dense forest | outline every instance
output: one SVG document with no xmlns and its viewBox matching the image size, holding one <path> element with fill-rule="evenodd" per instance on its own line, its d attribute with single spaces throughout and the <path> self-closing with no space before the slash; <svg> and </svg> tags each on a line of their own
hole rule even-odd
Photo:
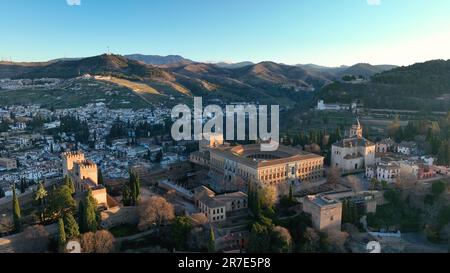
<svg viewBox="0 0 450 273">
<path fill-rule="evenodd" d="M 325 87 L 317 93 L 317 98 L 323 99 L 327 102 L 334 102 L 349 103 L 357 99 L 362 101 L 366 107 L 375 108 L 387 108 L 396 109 L 446 111 L 450 109 L 450 61 L 436 60 L 405 67 L 399 67 L 373 76 L 370 82 L 358 84 L 336 82 Z"/>
</svg>

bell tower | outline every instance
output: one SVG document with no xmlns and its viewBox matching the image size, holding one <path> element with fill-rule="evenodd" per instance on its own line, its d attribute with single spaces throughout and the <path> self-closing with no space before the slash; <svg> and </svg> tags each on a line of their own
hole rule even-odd
<svg viewBox="0 0 450 273">
<path fill-rule="evenodd" d="M 363 138 L 363 130 L 358 118 L 356 118 L 356 123 L 351 127 L 349 137 L 352 138 Z"/>
</svg>

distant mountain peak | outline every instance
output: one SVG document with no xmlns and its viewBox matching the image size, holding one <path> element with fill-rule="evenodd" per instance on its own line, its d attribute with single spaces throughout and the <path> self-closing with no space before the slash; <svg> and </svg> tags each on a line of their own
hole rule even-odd
<svg viewBox="0 0 450 273">
<path fill-rule="evenodd" d="M 214 65 L 219 66 L 217 67 L 231 69 L 240 68 L 248 66 L 254 65 L 254 63 L 249 61 L 245 61 L 241 62 L 235 62 L 237 63 L 229 62 L 224 62 L 214 63 Z"/>
<path fill-rule="evenodd" d="M 169 55 L 165 56 L 155 55 L 133 54 L 129 54 L 131 55 L 125 55 L 126 58 L 133 60 L 142 62 L 146 64 L 158 66 L 165 65 L 170 65 L 178 63 L 193 63 L 193 61 L 185 58 L 179 55 Z"/>
</svg>

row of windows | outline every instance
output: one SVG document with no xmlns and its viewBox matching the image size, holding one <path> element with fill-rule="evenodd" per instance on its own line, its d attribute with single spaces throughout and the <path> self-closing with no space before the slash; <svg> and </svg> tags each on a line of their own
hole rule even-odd
<svg viewBox="0 0 450 273">
<path fill-rule="evenodd" d="M 236 200 L 238 201 L 232 201 L 232 205 L 238 204 L 239 206 L 241 204 L 241 200 Z M 243 199 L 245 200 L 242 200 L 244 205 L 248 204 L 247 203 L 247 200 Z"/>
<path fill-rule="evenodd" d="M 311 181 L 320 179 L 323 176 L 319 175 L 311 175 L 307 176 L 299 177 L 302 181 Z M 287 180 L 283 179 L 277 179 L 279 180 L 275 180 L 269 181 L 267 180 L 263 180 L 264 183 L 271 185 L 277 185 Z"/>
<path fill-rule="evenodd" d="M 224 218 L 224 217 L 222 214 L 221 216 L 213 217 L 213 221 L 219 220 L 223 220 Z"/>
<path fill-rule="evenodd" d="M 286 176 L 284 173 L 280 173 L 276 174 L 272 174 L 263 176 L 260 176 L 260 180 L 270 180 L 274 179 L 283 178 Z M 320 175 L 322 168 L 316 168 L 312 170 L 309 170 L 312 172 L 308 173 L 301 173 L 300 171 L 298 172 L 299 176 L 299 177 L 303 177 L 311 175 L 311 174 L 316 175 Z"/>
<path fill-rule="evenodd" d="M 393 179 L 397 177 L 394 175 L 389 175 L 385 176 L 384 174 L 382 175 L 378 174 L 378 179 Z"/>
<path fill-rule="evenodd" d="M 322 168 L 323 162 L 319 161 L 315 161 L 317 162 L 312 162 L 295 165 L 297 166 L 298 170 L 303 169 L 301 170 L 313 169 Z M 278 167 L 280 168 L 275 168 L 263 170 L 260 172 L 263 174 L 267 174 L 281 172 L 287 172 L 286 167 Z M 291 172 L 293 168 L 295 171 L 295 167 L 291 167 Z"/>
<path fill-rule="evenodd" d="M 222 208 L 218 209 L 213 209 L 212 212 L 213 216 L 214 214 L 223 213 L 224 211 L 224 209 Z"/>
<path fill-rule="evenodd" d="M 206 213 L 208 212 L 211 213 L 211 209 L 210 209 L 205 205 L 201 202 L 199 202 L 199 205 L 201 212 Z M 212 214 L 214 215 L 220 213 L 224 213 L 224 208 L 218 208 L 216 209 L 212 209 Z"/>
</svg>

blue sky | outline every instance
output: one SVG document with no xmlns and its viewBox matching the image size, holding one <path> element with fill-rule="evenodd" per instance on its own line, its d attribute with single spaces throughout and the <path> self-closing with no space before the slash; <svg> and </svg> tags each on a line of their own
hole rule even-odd
<svg viewBox="0 0 450 273">
<path fill-rule="evenodd" d="M 395 64 L 404 65 L 431 59 L 450 59 L 450 1 L 446 0 L 0 0 L 0 34 L 0 58 L 18 61 L 37 61 L 63 57 L 92 56 L 106 52 L 109 46 L 112 53 L 123 54 L 137 53 L 162 55 L 177 54 L 198 61 L 258 61 L 270 60 L 289 64 L 312 63 L 331 66 L 361 62 L 369 62 L 375 64 Z M 68 5 L 68 1 L 77 3 L 81 5 Z"/>
</svg>

